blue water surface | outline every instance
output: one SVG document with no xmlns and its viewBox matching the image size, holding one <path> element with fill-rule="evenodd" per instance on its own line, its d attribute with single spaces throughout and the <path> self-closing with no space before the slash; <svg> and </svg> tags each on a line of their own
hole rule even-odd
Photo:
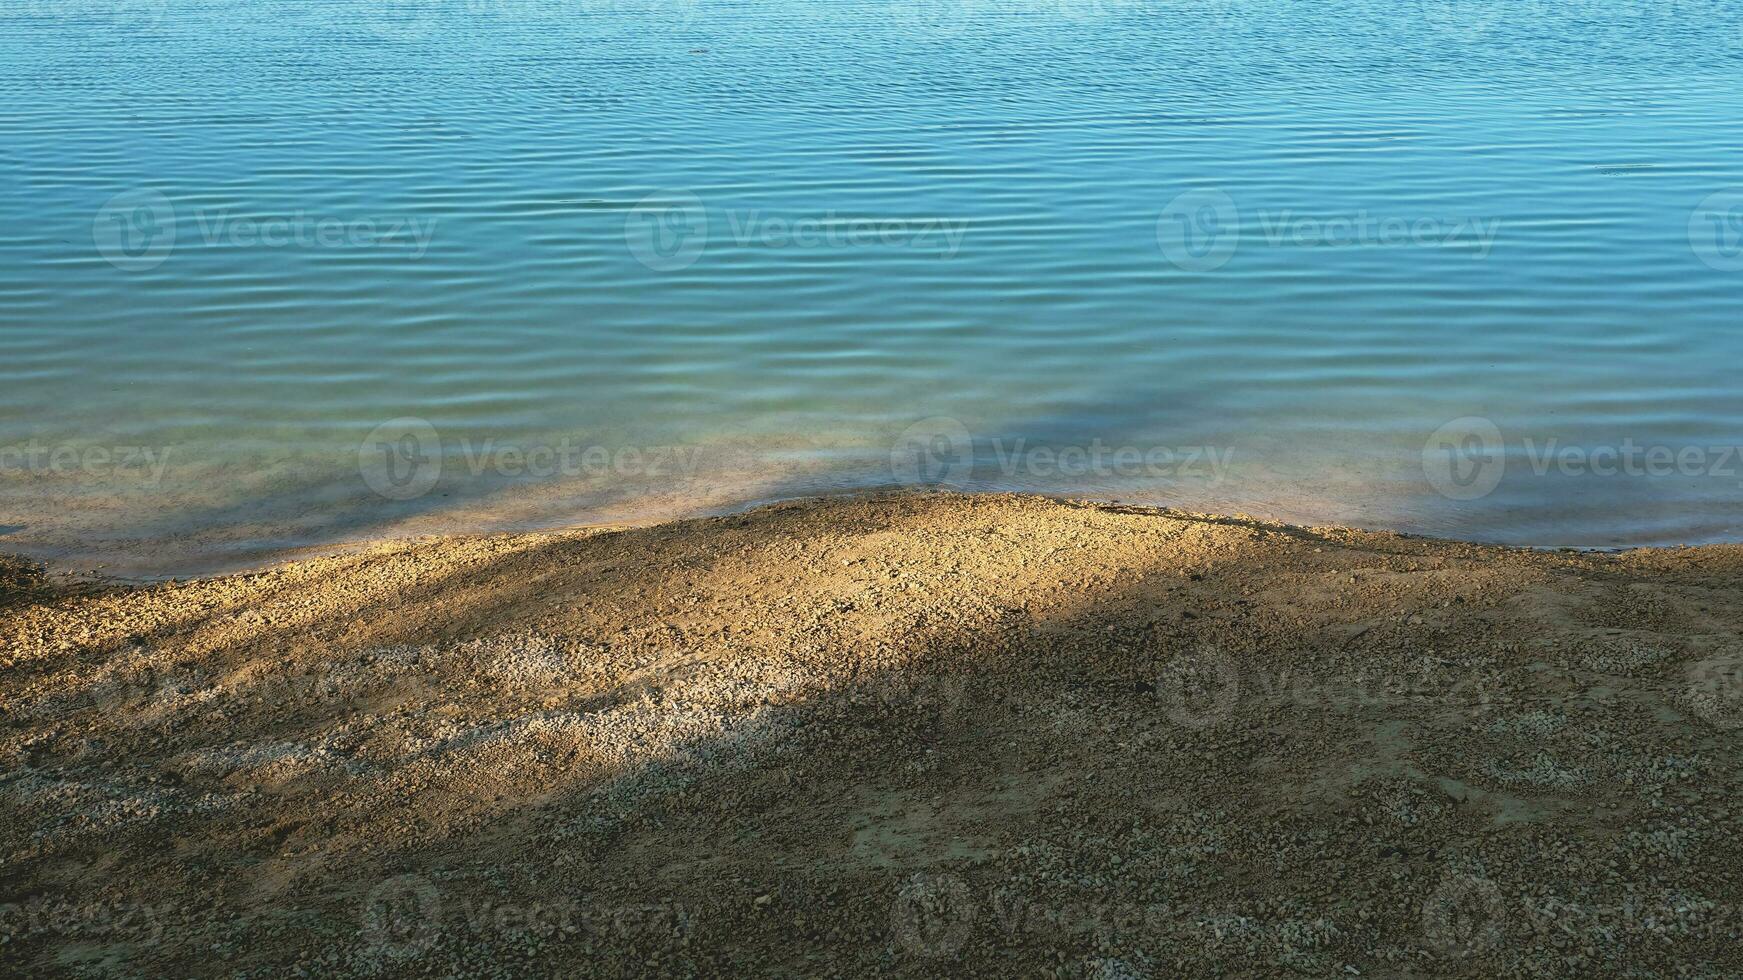
<svg viewBox="0 0 1743 980">
<path fill-rule="evenodd" d="M 1743 0 L 107 0 L 14 0 L 0 10 L 0 549 L 159 575 L 258 562 L 296 549 L 395 534 L 575 525 L 715 511 L 761 500 L 896 484 L 1028 490 L 1534 545 L 1610 546 L 1738 539 L 1743 465 Z"/>
</svg>

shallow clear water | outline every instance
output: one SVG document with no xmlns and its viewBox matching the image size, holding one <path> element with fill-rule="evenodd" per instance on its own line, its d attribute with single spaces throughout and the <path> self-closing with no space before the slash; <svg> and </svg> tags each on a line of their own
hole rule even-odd
<svg viewBox="0 0 1743 980">
<path fill-rule="evenodd" d="M 149 573 L 250 563 L 296 547 L 390 534 L 583 524 L 719 509 L 764 499 L 903 482 L 1025 489 L 1537 545 L 1607 546 L 1739 538 L 1743 465 L 1743 0 L 1326 0 L 404 0 L 16 0 L 0 8 L 0 547 Z"/>
</svg>

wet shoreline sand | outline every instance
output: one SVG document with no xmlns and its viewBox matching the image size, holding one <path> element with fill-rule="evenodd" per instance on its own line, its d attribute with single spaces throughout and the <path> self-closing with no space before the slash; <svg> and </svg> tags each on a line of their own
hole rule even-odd
<svg viewBox="0 0 1743 980">
<path fill-rule="evenodd" d="M 1260 975 L 1724 975 L 1738 970 L 1743 878 L 1733 846 L 1743 729 L 1743 545 L 1601 553 L 1525 551 L 1387 534 L 1002 495 L 901 494 L 802 500 L 724 516 L 624 529 L 401 540 L 232 577 L 142 585 L 43 586 L 22 565 L 0 564 L 0 957 L 18 975 L 278 973 L 373 976 L 818 974 L 1164 976 L 1186 971 Z"/>
</svg>

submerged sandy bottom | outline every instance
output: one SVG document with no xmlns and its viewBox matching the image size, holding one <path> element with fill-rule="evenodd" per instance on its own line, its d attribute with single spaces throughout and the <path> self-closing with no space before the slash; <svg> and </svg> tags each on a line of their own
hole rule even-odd
<svg viewBox="0 0 1743 980">
<path fill-rule="evenodd" d="M 9 974 L 275 975 L 295 966 L 321 976 L 841 974 L 1139 976 L 1210 974 L 1727 975 L 1740 970 L 1743 882 L 1734 844 L 1743 722 L 1743 546 L 1605 555 L 1515 551 L 1386 535 L 998 496 L 910 495 L 812 501 L 634 530 L 411 540 L 231 578 L 51 594 L 18 565 L 0 568 L 0 947 Z"/>
</svg>

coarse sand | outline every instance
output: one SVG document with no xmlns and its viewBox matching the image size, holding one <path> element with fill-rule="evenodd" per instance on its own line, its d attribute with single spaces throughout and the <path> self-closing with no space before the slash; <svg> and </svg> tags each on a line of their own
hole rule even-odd
<svg viewBox="0 0 1743 980">
<path fill-rule="evenodd" d="M 1739 765 L 1743 736 L 1743 546 L 1595 553 L 1524 551 L 1375 533 L 1023 497 L 917 493 L 805 501 L 637 529 L 406 540 L 227 578 L 143 585 L 50 583 L 22 562 L 0 561 L 0 973 L 9 976 L 1071 976 L 1736 976 L 1743 972 Z"/>
</svg>

